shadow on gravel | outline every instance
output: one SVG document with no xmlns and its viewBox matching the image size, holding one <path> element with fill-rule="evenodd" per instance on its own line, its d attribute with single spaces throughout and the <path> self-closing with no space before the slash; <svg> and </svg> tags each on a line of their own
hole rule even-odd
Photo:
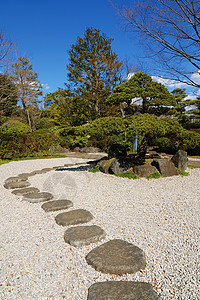
<svg viewBox="0 0 200 300">
<path fill-rule="evenodd" d="M 92 162 L 88 163 L 89 164 L 83 166 L 65 167 L 56 169 L 55 171 L 86 171 L 92 168 L 96 165 L 96 162 L 90 163 Z"/>
</svg>

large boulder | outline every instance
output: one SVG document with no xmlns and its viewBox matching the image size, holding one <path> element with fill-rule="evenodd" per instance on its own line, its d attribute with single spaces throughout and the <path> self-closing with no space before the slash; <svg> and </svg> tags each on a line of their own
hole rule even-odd
<svg viewBox="0 0 200 300">
<path fill-rule="evenodd" d="M 111 159 L 107 160 L 102 160 L 98 163 L 99 169 L 100 171 L 104 173 L 109 174 L 109 169 L 111 164 L 114 159 Z"/>
<path fill-rule="evenodd" d="M 133 169 L 135 174 L 139 176 L 140 177 L 145 177 L 157 171 L 157 168 L 155 166 L 143 165 L 138 165 L 140 166 L 135 166 Z"/>
<path fill-rule="evenodd" d="M 188 161 L 187 154 L 188 153 L 182 150 L 178 150 L 178 151 L 171 159 L 171 160 L 177 168 L 182 170 L 185 171 L 187 167 Z"/>
<path fill-rule="evenodd" d="M 157 168 L 160 173 L 161 173 L 162 177 L 166 177 L 170 176 L 179 175 L 179 174 L 175 166 L 172 161 L 170 161 L 166 159 L 154 159 L 152 163 L 151 164 Z"/>
</svg>

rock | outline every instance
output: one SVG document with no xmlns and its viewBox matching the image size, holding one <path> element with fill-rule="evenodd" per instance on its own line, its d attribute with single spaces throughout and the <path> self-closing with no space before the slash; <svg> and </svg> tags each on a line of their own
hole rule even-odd
<svg viewBox="0 0 200 300">
<path fill-rule="evenodd" d="M 66 148 L 61 146 L 60 144 L 58 147 L 58 148 L 57 152 L 62 153 L 69 153 L 70 151 L 70 150 Z"/>
<path fill-rule="evenodd" d="M 46 173 L 41 170 L 34 170 L 36 171 L 32 171 L 29 176 L 33 176 L 39 174 L 41 174 Z"/>
<path fill-rule="evenodd" d="M 83 153 L 98 153 L 102 152 L 102 150 L 96 147 L 84 147 L 80 149 L 80 152 Z"/>
<path fill-rule="evenodd" d="M 76 147 L 72 150 L 75 152 L 80 152 L 80 147 Z"/>
<path fill-rule="evenodd" d="M 171 160 L 177 168 L 183 170 L 184 172 L 187 168 L 188 160 L 187 156 L 187 152 L 186 152 L 182 150 L 178 150 L 178 151 L 171 159 Z"/>
<path fill-rule="evenodd" d="M 106 160 L 101 160 L 99 163 L 99 170 L 104 173 L 109 174 L 109 169 L 111 164 L 114 159 L 113 157 L 112 159 Z"/>
<path fill-rule="evenodd" d="M 157 168 L 160 173 L 161 173 L 162 177 L 166 177 L 170 176 L 179 175 L 179 174 L 175 166 L 172 161 L 171 161 L 164 159 L 154 159 L 152 163 L 151 164 Z"/>
<path fill-rule="evenodd" d="M 125 158 L 116 158 L 112 160 L 109 168 L 109 173 L 112 174 L 120 174 L 125 172 L 129 170 L 130 170 L 130 169 L 133 165 L 133 161 L 127 157 Z"/>
<path fill-rule="evenodd" d="M 77 247 L 81 247 L 87 245 L 91 244 L 89 243 L 94 243 L 100 241 L 100 240 L 105 238 L 106 234 L 105 231 L 98 226 L 94 225 L 90 226 L 82 226 L 72 227 L 67 230 L 66 231 L 64 235 L 64 239 L 66 243 L 68 243 L 73 246 Z"/>
<path fill-rule="evenodd" d="M 140 177 L 145 177 L 157 171 L 156 167 L 152 166 L 144 165 L 138 165 L 140 166 L 135 166 L 133 169 L 135 174 L 139 176 Z"/>
<path fill-rule="evenodd" d="M 6 189 L 13 189 L 26 187 L 30 186 L 30 183 L 27 181 L 19 181 L 17 182 L 13 182 L 5 183 L 4 186 Z"/>
<path fill-rule="evenodd" d="M 35 193 L 28 194 L 23 197 L 23 200 L 26 201 L 33 203 L 35 203 L 47 201 L 53 198 L 52 194 L 47 192 L 33 192 Z"/>
<path fill-rule="evenodd" d="M 159 299 L 159 298 L 153 289 L 152 285 L 148 283 L 143 282 L 139 282 L 115 281 L 108 281 L 104 282 L 99 282 L 95 283 L 89 287 L 87 300 L 155 300 Z"/>
<path fill-rule="evenodd" d="M 29 187 L 25 188 L 14 190 L 10 193 L 21 196 L 29 194 L 36 192 L 39 192 L 39 189 L 34 187 Z"/>
<path fill-rule="evenodd" d="M 40 171 L 44 173 L 54 170 L 52 169 L 54 168 L 44 168 Z"/>
<path fill-rule="evenodd" d="M 86 258 L 87 263 L 92 266 L 95 270 L 100 271 L 104 273 L 118 274 L 120 275 L 126 273 L 135 273 L 140 270 L 145 268 L 146 264 L 145 254 L 141 249 L 134 245 L 125 241 L 118 239 L 114 239 L 100 246 L 95 248 L 89 252 Z"/>
<path fill-rule="evenodd" d="M 123 168 L 120 168 L 120 164 L 118 159 L 114 158 L 116 159 L 113 159 L 110 165 L 109 169 L 109 173 L 114 174 L 115 174 L 123 173 Z"/>
<path fill-rule="evenodd" d="M 14 177 L 10 177 L 5 180 L 5 183 L 18 182 L 25 181 L 29 178 L 26 176 L 18 176 Z"/>
<path fill-rule="evenodd" d="M 56 211 L 60 210 L 67 209 L 73 206 L 73 203 L 69 200 L 56 200 L 54 201 L 49 201 L 46 203 L 45 203 L 41 206 L 42 208 L 45 212 Z"/>
<path fill-rule="evenodd" d="M 92 214 L 88 211 L 83 209 L 76 209 L 78 210 L 74 210 L 67 212 L 62 213 L 57 215 L 55 218 L 57 224 L 63 226 L 74 225 L 88 222 L 92 220 L 93 218 Z"/>
<path fill-rule="evenodd" d="M 118 158 L 122 157 L 126 157 L 127 155 L 126 147 L 120 144 L 116 143 L 114 145 L 113 143 L 109 149 L 108 154 L 109 152 L 109 157 L 114 157 Z"/>
</svg>

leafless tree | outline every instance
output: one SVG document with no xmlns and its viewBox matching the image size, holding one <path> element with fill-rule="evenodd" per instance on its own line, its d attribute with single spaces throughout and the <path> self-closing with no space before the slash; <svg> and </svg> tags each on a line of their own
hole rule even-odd
<svg viewBox="0 0 200 300">
<path fill-rule="evenodd" d="M 147 58 L 153 58 L 155 62 L 154 66 L 158 63 L 161 72 L 165 72 L 165 77 L 182 82 L 185 82 L 192 86 L 200 88 L 200 10 L 200 1 L 196 0 L 140 0 L 128 1 L 124 0 L 123 4 L 119 5 L 119 1 L 115 0 L 110 0 L 111 4 L 115 7 L 122 19 L 122 26 L 124 30 L 136 33 L 137 38 L 139 38 L 141 45 L 146 45 L 149 51 L 150 56 Z"/>
<path fill-rule="evenodd" d="M 14 60 L 15 51 L 16 47 L 15 42 L 11 41 L 5 34 L 3 31 L 0 31 L 0 72 L 3 73 L 8 73 L 9 69 L 9 67 L 13 64 Z"/>
</svg>

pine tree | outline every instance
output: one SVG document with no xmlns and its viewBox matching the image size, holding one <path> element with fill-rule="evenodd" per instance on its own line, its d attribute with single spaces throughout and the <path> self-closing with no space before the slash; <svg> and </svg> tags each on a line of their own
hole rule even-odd
<svg viewBox="0 0 200 300">
<path fill-rule="evenodd" d="M 112 39 L 107 37 L 105 33 L 101 34 L 99 30 L 92 28 L 86 28 L 84 38 L 78 37 L 76 43 L 72 45 L 70 50 L 68 51 L 69 55 L 69 64 L 67 65 L 68 75 L 68 79 L 73 85 L 74 91 L 89 101 L 93 117 L 93 118 L 97 118 L 103 115 L 106 109 L 106 100 L 112 90 L 120 81 L 120 69 L 123 63 L 119 61 L 116 54 L 112 51 L 111 46 Z"/>
<path fill-rule="evenodd" d="M 114 88 L 113 93 L 108 97 L 107 101 L 109 104 L 113 104 L 119 106 L 122 111 L 122 105 L 126 104 L 125 105 L 125 109 L 129 112 L 131 111 L 131 108 L 136 108 L 139 112 L 144 113 L 153 113 L 158 116 L 163 115 L 169 115 L 172 113 L 171 108 L 172 106 L 176 105 L 175 97 L 169 93 L 169 91 L 162 84 L 152 80 L 151 76 L 148 75 L 142 72 L 137 72 L 127 81 L 118 86 Z M 132 114 L 134 111 L 132 109 Z"/>
</svg>

